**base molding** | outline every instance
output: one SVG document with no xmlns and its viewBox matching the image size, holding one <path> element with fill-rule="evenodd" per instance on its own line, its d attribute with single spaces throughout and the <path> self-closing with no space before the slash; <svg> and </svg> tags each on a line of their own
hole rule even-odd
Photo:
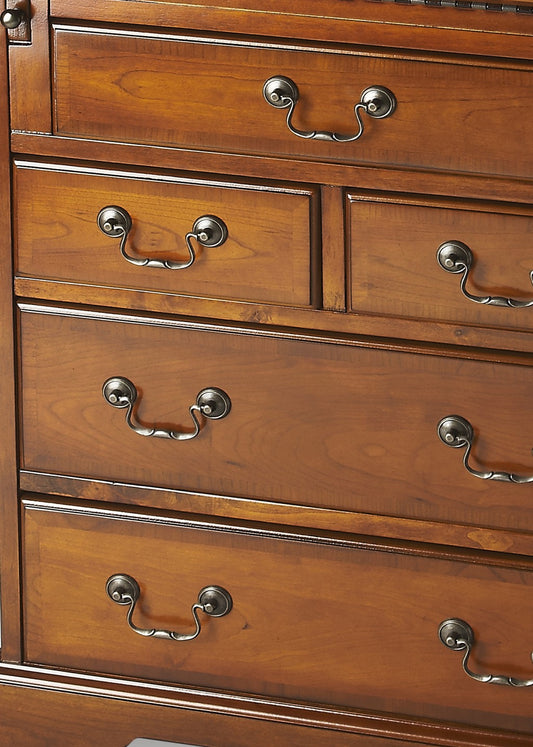
<svg viewBox="0 0 533 747">
<path fill-rule="evenodd" d="M 289 744 L 293 747 L 325 747 L 334 743 L 336 747 L 411 747 L 415 745 L 451 747 L 524 747 L 533 745 L 533 736 L 524 734 L 471 728 L 459 725 L 395 717 L 391 715 L 284 702 L 223 692 L 205 691 L 195 688 L 180 688 L 148 683 L 138 684 L 126 680 L 8 664 L 1 664 L 0 669 L 0 743 L 16 747 L 40 747 L 60 744 L 64 747 L 124 747 L 138 737 L 182 742 L 207 747 Z"/>
</svg>

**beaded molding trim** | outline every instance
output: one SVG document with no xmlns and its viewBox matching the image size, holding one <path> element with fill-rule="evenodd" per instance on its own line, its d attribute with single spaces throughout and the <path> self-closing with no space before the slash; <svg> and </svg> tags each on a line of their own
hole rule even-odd
<svg viewBox="0 0 533 747">
<path fill-rule="evenodd" d="M 459 9 L 466 10 L 479 10 L 533 15 L 533 7 L 529 6 L 511 5 L 501 3 L 485 2 L 478 0 L 368 0 L 372 2 L 391 2 L 404 5 L 416 5 L 430 7 L 438 7 Z"/>
</svg>

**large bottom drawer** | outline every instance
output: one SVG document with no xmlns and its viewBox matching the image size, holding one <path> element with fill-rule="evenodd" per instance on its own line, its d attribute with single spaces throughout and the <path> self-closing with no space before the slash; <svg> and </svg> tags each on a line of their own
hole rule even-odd
<svg viewBox="0 0 533 747">
<path fill-rule="evenodd" d="M 24 513 L 23 589 L 25 654 L 27 662 L 269 696 L 275 698 L 322 703 L 531 732 L 533 687 L 497 686 L 475 680 L 462 670 L 463 651 L 450 650 L 439 638 L 439 625 L 455 617 L 471 625 L 474 637 L 469 666 L 474 673 L 499 675 L 524 680 L 532 677 L 533 565 L 491 554 L 448 555 L 422 547 L 395 546 L 263 528 L 158 516 L 27 500 Z M 225 615 L 223 605 L 192 610 L 204 588 L 215 586 L 231 596 Z M 121 596 L 116 574 L 128 576 L 138 582 L 140 596 Z M 199 618 L 199 635 L 190 637 L 196 630 L 194 614 Z"/>
</svg>

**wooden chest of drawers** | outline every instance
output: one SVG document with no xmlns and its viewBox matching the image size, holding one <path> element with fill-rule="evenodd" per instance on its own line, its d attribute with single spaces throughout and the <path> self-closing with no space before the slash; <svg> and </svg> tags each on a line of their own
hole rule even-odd
<svg viewBox="0 0 533 747">
<path fill-rule="evenodd" d="M 9 0 L 4 14 L 1 134 L 1 399 L 2 408 L 0 568 L 1 612 L 0 743 L 23 747 L 46 745 L 124 747 L 139 738 L 208 747 L 267 745 L 358 747 L 502 747 L 533 744 L 533 429 L 528 404 L 532 381 L 533 275 L 533 0 L 505 3 L 338 0 L 237 0 L 232 1 Z"/>
</svg>

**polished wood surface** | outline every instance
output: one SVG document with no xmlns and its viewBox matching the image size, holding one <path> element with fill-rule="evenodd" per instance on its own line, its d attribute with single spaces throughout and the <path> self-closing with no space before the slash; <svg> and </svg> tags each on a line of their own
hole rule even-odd
<svg viewBox="0 0 533 747">
<path fill-rule="evenodd" d="M 452 747 L 462 744 L 478 747 L 530 747 L 530 737 L 523 733 L 462 726 L 448 723 L 443 731 L 441 723 L 369 712 L 337 711 L 325 707 L 278 703 L 264 698 L 236 698 L 229 693 L 212 693 L 193 688 L 166 688 L 156 685 L 144 686 L 128 681 L 94 677 L 89 681 L 85 676 L 33 667 L 0 667 L 0 704 L 3 716 L 0 726 L 0 736 L 15 747 L 56 747 L 58 740 L 67 747 L 116 747 L 142 735 L 147 738 L 201 743 L 205 747 L 247 747 L 251 744 L 293 744 L 297 747 L 364 747 L 410 747 L 414 745 Z"/>
<path fill-rule="evenodd" d="M 519 206 L 453 201 L 443 202 L 395 197 L 389 194 L 349 193 L 348 199 L 351 257 L 351 307 L 354 312 L 429 319 L 516 329 L 533 329 L 533 307 L 517 308 L 482 304 L 465 298 L 460 289 L 461 274 L 447 273 L 437 262 L 437 249 L 446 242 L 459 241 L 471 248 L 473 260 L 466 287 L 467 292 L 480 298 L 499 296 L 521 303 L 533 302 L 531 245 L 533 240 L 533 211 Z"/>
<path fill-rule="evenodd" d="M 22 367 L 22 439 L 21 466 L 30 470 L 205 492 L 412 518 L 461 522 L 491 527 L 531 529 L 531 486 L 476 479 L 462 465 L 463 450 L 446 447 L 437 436 L 437 425 L 443 417 L 457 413 L 471 422 L 477 435 L 472 460 L 477 468 L 532 473 L 533 426 L 528 414 L 532 375 L 530 366 L 373 348 L 227 331 L 131 318 L 101 317 L 59 310 L 55 313 L 32 313 L 34 306 L 22 310 L 21 333 Z M 136 417 L 144 425 L 192 431 L 192 421 L 187 410 L 204 387 L 220 387 L 232 398 L 232 410 L 224 420 L 204 422 L 200 436 L 188 442 L 142 437 L 127 427 L 124 410 L 113 409 L 101 395 L 105 380 L 122 375 L 134 383 L 139 393 Z"/>
<path fill-rule="evenodd" d="M 20 649 L 20 595 L 18 539 L 17 475 L 15 465 L 17 457 L 16 446 L 14 360 L 14 324 L 10 236 L 11 212 L 9 166 L 9 127 L 7 107 L 0 107 L 0 250 L 1 254 L 0 269 L 0 382 L 0 408 L 2 412 L 3 423 L 0 433 L 0 509 L 1 513 L 0 528 L 0 574 L 2 594 L 0 612 L 1 627 L 0 652 L 3 661 L 17 661 Z M 6 57 L 7 49 L 4 36 L 0 40 L 0 99 L 6 102 L 8 89 Z"/>
<path fill-rule="evenodd" d="M 217 181 L 212 178 L 194 179 L 186 175 L 81 168 L 69 164 L 16 161 L 15 173 L 16 272 L 21 275 L 93 286 L 140 289 L 152 294 L 207 296 L 256 302 L 305 306 L 310 304 L 314 280 L 311 276 L 316 260 L 312 255 L 312 245 L 315 189 L 276 184 L 257 184 Z M 136 259 L 153 259 L 183 262 L 190 258 L 184 240 L 198 218 L 209 214 L 219 218 L 227 225 L 228 237 L 221 246 L 208 248 L 191 239 L 197 257 L 193 265 L 182 270 L 173 270 L 134 266 L 122 257 L 119 250 L 120 238 L 111 238 L 98 229 L 96 220 L 101 208 L 118 205 L 129 213 L 133 223 L 125 251 Z"/>
<path fill-rule="evenodd" d="M 531 59 L 531 33 L 528 16 L 515 10 L 532 6 L 533 0 L 505 3 L 505 12 L 490 12 L 483 6 L 477 6 L 474 13 L 464 7 L 429 6 L 413 4 L 406 10 L 403 4 L 369 2 L 365 0 L 317 0 L 296 6 L 289 0 L 223 0 L 214 4 L 201 0 L 190 2 L 171 0 L 155 0 L 148 5 L 142 0 L 129 0 L 127 22 L 151 26 L 155 23 L 167 27 L 209 30 L 221 34 L 240 32 L 269 37 L 301 39 L 313 39 L 406 49 L 438 50 L 447 52 L 487 54 L 499 57 Z M 124 23 L 124 7 L 121 0 L 50 0 L 51 15 L 72 19 L 90 19 L 107 22 Z"/>
<path fill-rule="evenodd" d="M 454 65 L 439 58 L 425 59 L 383 53 L 371 55 L 366 49 L 310 50 L 296 45 L 273 44 L 266 46 L 245 40 L 227 41 L 105 29 L 94 30 L 59 25 L 54 28 L 53 45 L 55 88 L 54 133 L 59 135 L 248 153 L 306 156 L 311 159 L 380 164 L 526 177 L 533 167 L 533 151 L 529 146 L 529 125 L 533 111 L 529 98 L 530 74 L 528 66 L 517 63 L 474 64 L 470 58 L 454 60 Z M 300 139 L 288 131 L 284 112 L 265 103 L 262 91 L 267 78 L 282 74 L 292 79 L 301 90 L 293 122 L 299 130 L 327 130 L 351 135 L 358 130 L 353 111 L 366 87 L 380 85 L 392 90 L 398 102 L 397 109 L 387 120 L 365 118 L 365 133 L 355 144 Z M 514 116 L 514 101 L 520 101 L 520 116 Z M 507 137 L 498 135 L 505 125 Z"/>
<path fill-rule="evenodd" d="M 385 711 L 393 704 L 400 713 L 528 732 L 533 728 L 532 718 L 526 716 L 530 695 L 527 689 L 484 688 L 461 672 L 461 655 L 447 650 L 437 637 L 439 623 L 453 616 L 469 621 L 480 641 L 470 664 L 485 673 L 500 669 L 516 677 L 531 677 L 529 617 L 533 614 L 533 565 L 511 567 L 493 557 L 486 566 L 483 557 L 441 558 L 438 554 L 367 546 L 359 543 L 238 526 L 147 517 L 141 514 L 115 513 L 27 503 L 25 512 L 24 605 L 25 658 L 29 662 L 210 687 L 319 702 Z M 108 577 L 123 572 L 137 579 L 142 591 L 132 619 L 140 628 L 193 632 L 190 608 L 202 588 L 215 584 L 230 592 L 234 604 L 228 615 L 215 619 L 200 613 L 202 629 L 196 640 L 180 642 L 142 637 L 127 628 L 126 608 L 112 602 L 104 591 Z"/>
<path fill-rule="evenodd" d="M 472 468 L 532 477 L 533 428 L 530 423 L 531 310 L 475 304 L 462 296 L 459 275 L 449 275 L 436 264 L 437 246 L 451 239 L 469 244 L 475 257 L 467 286 L 471 293 L 529 300 L 532 221 L 531 81 L 533 0 L 504 0 L 503 4 L 324 0 L 189 0 L 32 0 L 28 44 L 8 31 L 9 83 L 1 88 L 4 134 L 11 126 L 11 154 L 2 140 L 1 393 L 4 421 L 1 446 L 0 585 L 1 596 L 0 741 L 22 747 L 53 744 L 123 747 L 138 736 L 216 747 L 283 744 L 354 747 L 533 747 L 532 687 L 505 687 L 474 681 L 461 669 L 462 654 L 445 649 L 436 632 L 442 619 L 461 616 L 474 628 L 472 671 L 531 680 L 532 485 L 477 478 L 464 469 L 464 446 L 453 450 L 439 440 L 436 425 L 445 415 L 460 414 L 473 424 Z M 182 273 L 129 266 L 95 222 L 103 204 L 122 204 L 134 218 L 128 249 L 139 256 L 182 257 L 184 235 L 200 214 L 219 214 L 229 228 L 229 240 Z M 199 437 L 182 443 L 139 436 L 102 397 L 102 384 L 110 376 L 127 376 L 139 389 L 134 415 L 143 425 L 191 430 L 190 408 L 201 388 L 217 385 L 229 393 L 233 407 L 225 420 L 202 420 Z M 109 600 L 104 583 L 112 573 L 131 573 L 142 587 L 133 620 L 150 629 L 191 630 L 191 605 L 205 584 L 223 584 L 234 598 L 231 614 L 217 619 L 202 613 L 202 632 L 188 643 L 138 636 L 126 626 L 126 608 Z M 262 85 L 270 75 L 291 76 L 301 91 L 292 121 L 300 129 L 355 133 L 354 107 L 366 86 L 388 86 L 398 99 L 393 116 L 379 120 L 364 114 L 365 132 L 355 143 L 299 138 L 287 129 L 286 112 L 267 105 Z M 13 287 L 18 310 L 13 331 Z"/>
</svg>

